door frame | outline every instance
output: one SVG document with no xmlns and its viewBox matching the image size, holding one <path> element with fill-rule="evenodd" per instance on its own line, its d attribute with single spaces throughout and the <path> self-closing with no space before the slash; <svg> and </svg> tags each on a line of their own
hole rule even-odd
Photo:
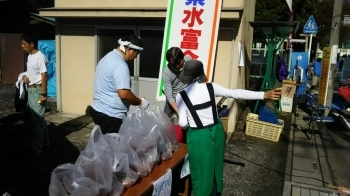
<svg viewBox="0 0 350 196">
<path fill-rule="evenodd" d="M 138 37 L 139 35 L 141 39 L 142 38 L 141 33 L 142 30 L 163 30 L 164 33 L 164 28 L 163 28 L 159 26 L 148 26 L 146 27 L 141 27 L 137 28 L 138 30 Z M 140 79 L 141 78 L 143 79 L 141 80 L 148 81 L 158 81 L 158 78 L 153 78 L 140 77 L 139 69 L 141 65 L 139 63 L 137 69 L 138 73 L 137 74 L 139 77 L 138 82 Z M 137 57 L 140 58 L 140 56 Z M 161 53 L 162 55 L 162 50 Z M 164 40 L 164 37 L 163 38 Z"/>
<path fill-rule="evenodd" d="M 102 25 L 98 25 L 96 26 L 95 27 L 95 43 L 96 47 L 95 48 L 95 55 L 96 63 L 95 61 L 96 67 L 99 61 L 99 56 L 98 51 L 99 47 L 98 30 L 119 30 L 117 29 L 124 30 L 134 30 L 135 35 L 136 35 L 142 38 L 141 31 L 146 30 L 155 30 L 164 31 L 164 28 L 160 26 L 142 26 L 140 27 L 132 25 L 128 26 L 123 26 L 119 25 L 115 26 Z M 140 77 L 140 65 L 141 67 L 140 59 L 140 55 L 138 55 L 134 60 L 134 69 L 133 76 L 131 76 L 131 80 L 133 84 L 132 86 L 133 92 L 136 96 L 139 96 L 139 84 L 141 78 L 141 81 L 158 81 L 158 78 L 152 78 Z"/>
</svg>

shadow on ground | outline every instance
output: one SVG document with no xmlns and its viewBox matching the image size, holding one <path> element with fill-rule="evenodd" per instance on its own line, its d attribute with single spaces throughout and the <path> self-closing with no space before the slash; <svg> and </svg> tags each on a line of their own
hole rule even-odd
<svg viewBox="0 0 350 196">
<path fill-rule="evenodd" d="M 20 113 L 14 113 L 0 119 L 0 131 L 1 135 L 0 144 L 1 153 L 0 172 L 0 195 L 6 192 L 13 196 L 35 195 L 42 196 L 49 195 L 48 192 L 50 181 L 51 172 L 59 165 L 67 163 L 74 163 L 80 153 L 78 148 L 66 139 L 66 136 L 72 132 L 78 130 L 78 127 L 84 126 L 79 119 L 74 119 L 59 126 L 56 126 L 52 124 L 48 125 L 50 146 L 46 147 L 43 147 L 41 155 L 38 157 L 32 157 L 30 153 L 31 147 L 31 141 L 30 139 L 33 134 L 33 130 L 29 123 L 24 123 Z M 75 128 L 72 128 L 73 124 Z"/>
</svg>

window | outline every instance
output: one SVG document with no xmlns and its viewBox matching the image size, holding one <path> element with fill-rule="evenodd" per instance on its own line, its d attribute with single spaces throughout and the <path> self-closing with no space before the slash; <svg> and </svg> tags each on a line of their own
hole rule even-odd
<svg viewBox="0 0 350 196">
<path fill-rule="evenodd" d="M 162 30 L 149 30 L 141 29 L 140 32 L 140 36 L 143 42 L 144 46 L 144 51 L 140 53 L 140 62 L 139 75 L 140 77 L 153 78 L 158 78 L 159 74 L 159 70 L 161 61 L 162 50 L 163 40 L 164 31 Z"/>
<path fill-rule="evenodd" d="M 135 30 L 133 29 L 97 29 L 98 43 L 98 61 L 109 52 L 118 47 L 118 40 L 123 37 L 129 34 L 135 34 Z M 128 62 L 131 77 L 132 76 L 134 76 L 134 61 L 130 61 L 132 62 Z"/>
</svg>

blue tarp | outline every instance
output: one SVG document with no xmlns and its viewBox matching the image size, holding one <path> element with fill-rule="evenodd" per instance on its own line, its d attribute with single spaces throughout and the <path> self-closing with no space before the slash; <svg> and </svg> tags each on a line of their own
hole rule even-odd
<svg viewBox="0 0 350 196">
<path fill-rule="evenodd" d="M 39 40 L 38 44 L 38 48 L 46 57 L 48 61 L 47 70 L 48 80 L 47 91 L 48 97 L 56 97 L 56 57 L 55 44 L 55 40 Z"/>
</svg>

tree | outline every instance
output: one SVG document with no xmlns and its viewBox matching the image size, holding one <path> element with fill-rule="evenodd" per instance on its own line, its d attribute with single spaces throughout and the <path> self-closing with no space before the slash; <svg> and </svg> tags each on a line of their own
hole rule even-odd
<svg viewBox="0 0 350 196">
<path fill-rule="evenodd" d="M 318 43 L 319 41 L 321 49 L 322 48 L 328 46 L 329 46 L 329 42 L 332 22 L 334 0 L 320 0 L 320 1 L 317 6 L 317 13 L 315 17 L 318 27 L 318 33 L 316 39 Z M 347 41 L 345 40 L 350 40 L 350 27 L 348 26 L 343 26 L 343 24 L 341 24 L 340 30 L 340 34 L 339 47 L 342 47 L 342 44 Z M 343 4 L 342 13 L 342 18 L 346 15 L 350 15 L 350 2 L 349 0 L 345 0 Z"/>
<path fill-rule="evenodd" d="M 285 0 L 256 0 L 256 8 L 255 21 L 290 21 L 291 13 Z M 294 16 L 294 21 L 300 21 L 300 26 L 297 32 L 302 32 L 302 28 L 307 21 L 311 14 L 316 14 L 316 7 L 319 0 L 293 0 Z"/>
<path fill-rule="evenodd" d="M 283 0 L 284 1 L 279 0 L 277 4 L 276 2 L 278 1 L 274 0 L 257 0 L 256 2 L 256 6 L 255 21 L 289 21 L 290 13 L 287 3 Z"/>
<path fill-rule="evenodd" d="M 317 11 L 318 11 L 315 16 L 315 19 L 318 26 L 318 33 L 316 39 L 316 41 L 320 44 L 320 48 L 322 48 L 326 46 L 328 46 L 330 35 L 331 30 L 332 14 L 333 10 L 334 0 L 320 0 L 320 1 L 317 6 Z"/>
</svg>

